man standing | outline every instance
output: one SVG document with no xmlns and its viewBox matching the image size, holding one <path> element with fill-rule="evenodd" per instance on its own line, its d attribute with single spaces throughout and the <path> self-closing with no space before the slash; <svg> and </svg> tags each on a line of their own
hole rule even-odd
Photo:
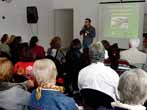
<svg viewBox="0 0 147 110">
<path fill-rule="evenodd" d="M 83 36 L 83 49 L 89 48 L 90 46 L 93 42 L 93 40 L 96 35 L 95 29 L 91 24 L 91 19 L 90 18 L 86 18 L 85 21 L 85 23 L 83 27 L 80 32 L 80 35 Z"/>
</svg>

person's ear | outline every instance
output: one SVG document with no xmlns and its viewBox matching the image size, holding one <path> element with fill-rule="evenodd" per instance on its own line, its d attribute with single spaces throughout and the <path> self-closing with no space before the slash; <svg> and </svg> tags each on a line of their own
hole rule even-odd
<svg viewBox="0 0 147 110">
<path fill-rule="evenodd" d="M 56 76 L 57 75 L 53 74 L 50 76 L 51 82 L 56 82 Z"/>
</svg>

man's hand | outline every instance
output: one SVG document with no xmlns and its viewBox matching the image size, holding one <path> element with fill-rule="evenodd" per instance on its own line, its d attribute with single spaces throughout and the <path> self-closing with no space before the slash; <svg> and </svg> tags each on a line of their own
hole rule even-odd
<svg viewBox="0 0 147 110">
<path fill-rule="evenodd" d="M 85 26 L 83 26 L 82 31 L 81 29 L 80 34 L 81 36 L 85 34 L 86 30 Z"/>
</svg>

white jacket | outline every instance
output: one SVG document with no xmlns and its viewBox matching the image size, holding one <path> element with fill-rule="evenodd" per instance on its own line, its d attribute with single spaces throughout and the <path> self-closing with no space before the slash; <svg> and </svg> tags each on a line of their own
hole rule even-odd
<svg viewBox="0 0 147 110">
<path fill-rule="evenodd" d="M 125 51 L 122 51 L 120 54 L 120 58 L 129 62 L 129 64 L 133 65 L 140 64 L 144 64 L 146 60 L 147 55 L 144 53 L 140 51 L 136 48 L 131 48 Z"/>
<path fill-rule="evenodd" d="M 78 84 L 80 91 L 81 89 L 85 89 L 87 88 L 97 90 L 102 92 L 110 96 L 111 96 L 115 101 L 118 95 L 117 90 L 119 80 L 119 76 L 118 75 L 114 70 L 109 67 L 105 66 L 104 64 L 99 62 L 100 63 L 94 63 L 81 70 L 79 74 L 78 80 Z"/>
</svg>

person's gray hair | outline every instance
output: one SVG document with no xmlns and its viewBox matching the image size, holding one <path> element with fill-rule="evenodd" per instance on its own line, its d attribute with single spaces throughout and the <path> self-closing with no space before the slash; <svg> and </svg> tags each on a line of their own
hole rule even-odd
<svg viewBox="0 0 147 110">
<path fill-rule="evenodd" d="M 127 71 L 123 74 L 121 76 L 119 81 L 118 90 L 120 97 L 120 99 L 123 103 L 128 104 L 135 105 L 139 105 L 139 104 L 143 105 L 147 99 L 147 73 L 141 69 L 133 69 L 128 71 Z"/>
<path fill-rule="evenodd" d="M 138 48 L 140 44 L 140 39 L 136 38 L 132 39 L 131 38 L 129 42 L 131 47 L 134 48 Z"/>
<path fill-rule="evenodd" d="M 57 70 L 55 65 L 54 62 L 48 59 L 42 59 L 40 60 L 36 60 L 34 64 L 33 65 L 33 73 L 35 77 L 38 84 L 45 83 L 50 83 L 55 84 L 56 82 Z"/>
<path fill-rule="evenodd" d="M 94 63 L 100 62 L 104 61 L 105 57 L 105 50 L 103 44 L 100 42 L 96 42 L 89 50 L 89 54 L 91 62 Z"/>
</svg>

